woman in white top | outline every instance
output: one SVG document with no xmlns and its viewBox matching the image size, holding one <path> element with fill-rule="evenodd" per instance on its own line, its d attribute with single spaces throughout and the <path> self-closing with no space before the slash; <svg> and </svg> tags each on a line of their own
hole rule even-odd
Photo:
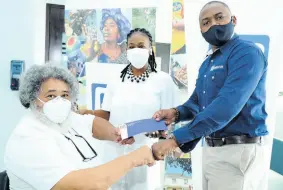
<svg viewBox="0 0 283 190">
<path fill-rule="evenodd" d="M 176 106 L 175 87 L 171 77 L 166 73 L 160 71 L 156 71 L 156 65 L 154 53 L 152 49 L 152 35 L 145 29 L 136 28 L 129 33 L 127 37 L 127 56 L 129 63 L 121 73 L 121 77 L 110 84 L 107 87 L 102 106 L 102 110 L 89 111 L 83 111 L 83 114 L 87 113 L 102 117 L 111 122 L 114 126 L 132 121 L 151 118 L 155 111 L 164 108 L 171 108 Z M 127 174 L 124 179 L 112 187 L 115 190 L 153 190 L 160 186 L 160 165 L 156 165 L 149 170 L 145 167 L 141 167 L 134 170 Z M 133 138 L 129 139 L 128 143 L 133 144 L 130 146 L 120 146 L 111 142 L 104 143 L 105 151 L 105 159 L 112 159 L 127 153 L 144 145 L 151 145 L 155 142 L 144 134 L 142 134 L 134 137 L 135 143 L 133 142 Z"/>
<path fill-rule="evenodd" d="M 10 181 L 10 189 L 15 190 L 68 190 L 83 189 L 88 190 L 97 189 L 106 190 L 134 167 L 147 164 L 151 166 L 154 162 L 150 148 L 145 146 L 136 151 L 120 157 L 108 163 L 104 164 L 100 157 L 101 152 L 97 151 L 100 141 L 94 139 L 113 141 L 119 141 L 121 138 L 118 129 L 114 127 L 107 121 L 101 118 L 90 115 L 83 115 L 77 114 L 71 110 L 71 106 L 78 94 L 78 85 L 76 79 L 66 70 L 60 68 L 44 65 L 46 66 L 34 66 L 28 70 L 21 83 L 19 94 L 21 103 L 25 108 L 29 108 L 29 112 L 23 117 L 13 132 L 6 146 L 5 163 Z"/>
</svg>

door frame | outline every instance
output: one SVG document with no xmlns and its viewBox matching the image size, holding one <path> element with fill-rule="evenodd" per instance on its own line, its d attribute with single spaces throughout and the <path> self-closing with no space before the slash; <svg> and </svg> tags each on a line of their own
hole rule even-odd
<svg viewBox="0 0 283 190">
<path fill-rule="evenodd" d="M 50 20 L 52 19 L 50 19 L 52 15 L 51 14 L 51 9 L 56 7 L 57 8 L 61 9 L 65 9 L 65 5 L 61 5 L 55 4 L 46 3 L 46 21 L 45 38 L 45 62 L 48 62 L 50 59 L 49 54 L 50 56 L 50 29 L 49 31 L 50 27 L 49 28 L 50 24 Z"/>
</svg>

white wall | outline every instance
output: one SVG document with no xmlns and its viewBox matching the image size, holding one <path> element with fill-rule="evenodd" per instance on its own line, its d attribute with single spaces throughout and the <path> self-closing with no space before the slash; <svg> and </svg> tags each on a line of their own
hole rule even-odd
<svg viewBox="0 0 283 190">
<path fill-rule="evenodd" d="M 1 121 L 0 144 L 0 170 L 4 169 L 3 168 L 3 156 L 5 144 L 9 135 L 17 123 L 19 119 L 24 112 L 23 108 L 20 104 L 17 97 L 17 92 L 12 92 L 9 87 L 10 83 L 10 63 L 9 63 L 12 59 L 16 59 L 25 60 L 27 64 L 26 65 L 28 68 L 33 62 L 33 52 L 34 48 L 33 39 L 34 32 L 33 23 L 33 16 L 34 14 L 32 1 L 21 1 L 11 0 L 9 1 L 5 1 L 3 5 L 1 2 L 0 15 L 0 21 L 2 24 L 2 29 L 0 30 L 1 42 L 1 49 L 0 64 L 1 62 L 0 77 L 1 82 L 0 85 L 0 103 L 1 107 L 0 112 Z"/>
<path fill-rule="evenodd" d="M 38 0 L 23 0 L 25 1 L 11 0 L 7 1 L 1 0 L 0 13 L 0 22 L 2 27 L 0 31 L 1 41 L 1 52 L 0 61 L 1 65 L 0 74 L 0 106 L 1 104 L 0 115 L 1 122 L 0 127 L 0 171 L 4 170 L 3 160 L 4 148 L 7 140 L 11 132 L 14 128 L 22 115 L 24 114 L 25 110 L 20 104 L 18 97 L 18 93 L 10 90 L 10 61 L 14 59 L 24 60 L 26 63 L 26 68 L 30 67 L 33 64 L 41 64 L 44 62 L 45 48 L 45 6 L 46 2 L 54 3 L 54 1 Z M 64 3 L 64 0 L 58 0 L 55 2 Z"/>
</svg>

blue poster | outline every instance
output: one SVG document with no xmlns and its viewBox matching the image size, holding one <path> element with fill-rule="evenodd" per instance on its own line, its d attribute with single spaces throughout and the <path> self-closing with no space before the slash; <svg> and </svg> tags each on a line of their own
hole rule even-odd
<svg viewBox="0 0 283 190">
<path fill-rule="evenodd" d="M 240 38 L 244 40 L 250 41 L 254 43 L 259 46 L 262 50 L 267 60 L 268 58 L 269 50 L 269 46 L 270 40 L 269 36 L 265 35 L 239 35 Z"/>
<path fill-rule="evenodd" d="M 102 90 L 100 89 L 105 89 L 107 85 L 105 84 L 94 83 L 91 85 L 92 99 L 92 110 L 95 110 L 97 107 L 96 103 L 95 103 L 98 98 L 100 103 L 99 108 L 101 104 L 102 104 L 104 96 L 104 93 L 100 91 Z"/>
</svg>

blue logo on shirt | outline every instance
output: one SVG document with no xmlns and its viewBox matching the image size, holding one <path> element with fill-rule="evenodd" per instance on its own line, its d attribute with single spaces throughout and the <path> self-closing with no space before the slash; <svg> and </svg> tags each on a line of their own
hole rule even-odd
<svg viewBox="0 0 283 190">
<path fill-rule="evenodd" d="M 222 65 L 215 66 L 213 65 L 210 70 L 211 71 L 212 71 L 220 69 L 224 69 L 224 66 Z"/>
<path fill-rule="evenodd" d="M 102 104 L 104 96 L 104 92 L 106 88 L 107 85 L 106 84 L 94 83 L 91 85 L 92 99 L 92 108 L 93 110 L 98 109 L 102 108 L 101 107 L 101 103 Z M 100 104 L 100 105 L 96 105 L 96 102 L 99 102 Z"/>
</svg>

